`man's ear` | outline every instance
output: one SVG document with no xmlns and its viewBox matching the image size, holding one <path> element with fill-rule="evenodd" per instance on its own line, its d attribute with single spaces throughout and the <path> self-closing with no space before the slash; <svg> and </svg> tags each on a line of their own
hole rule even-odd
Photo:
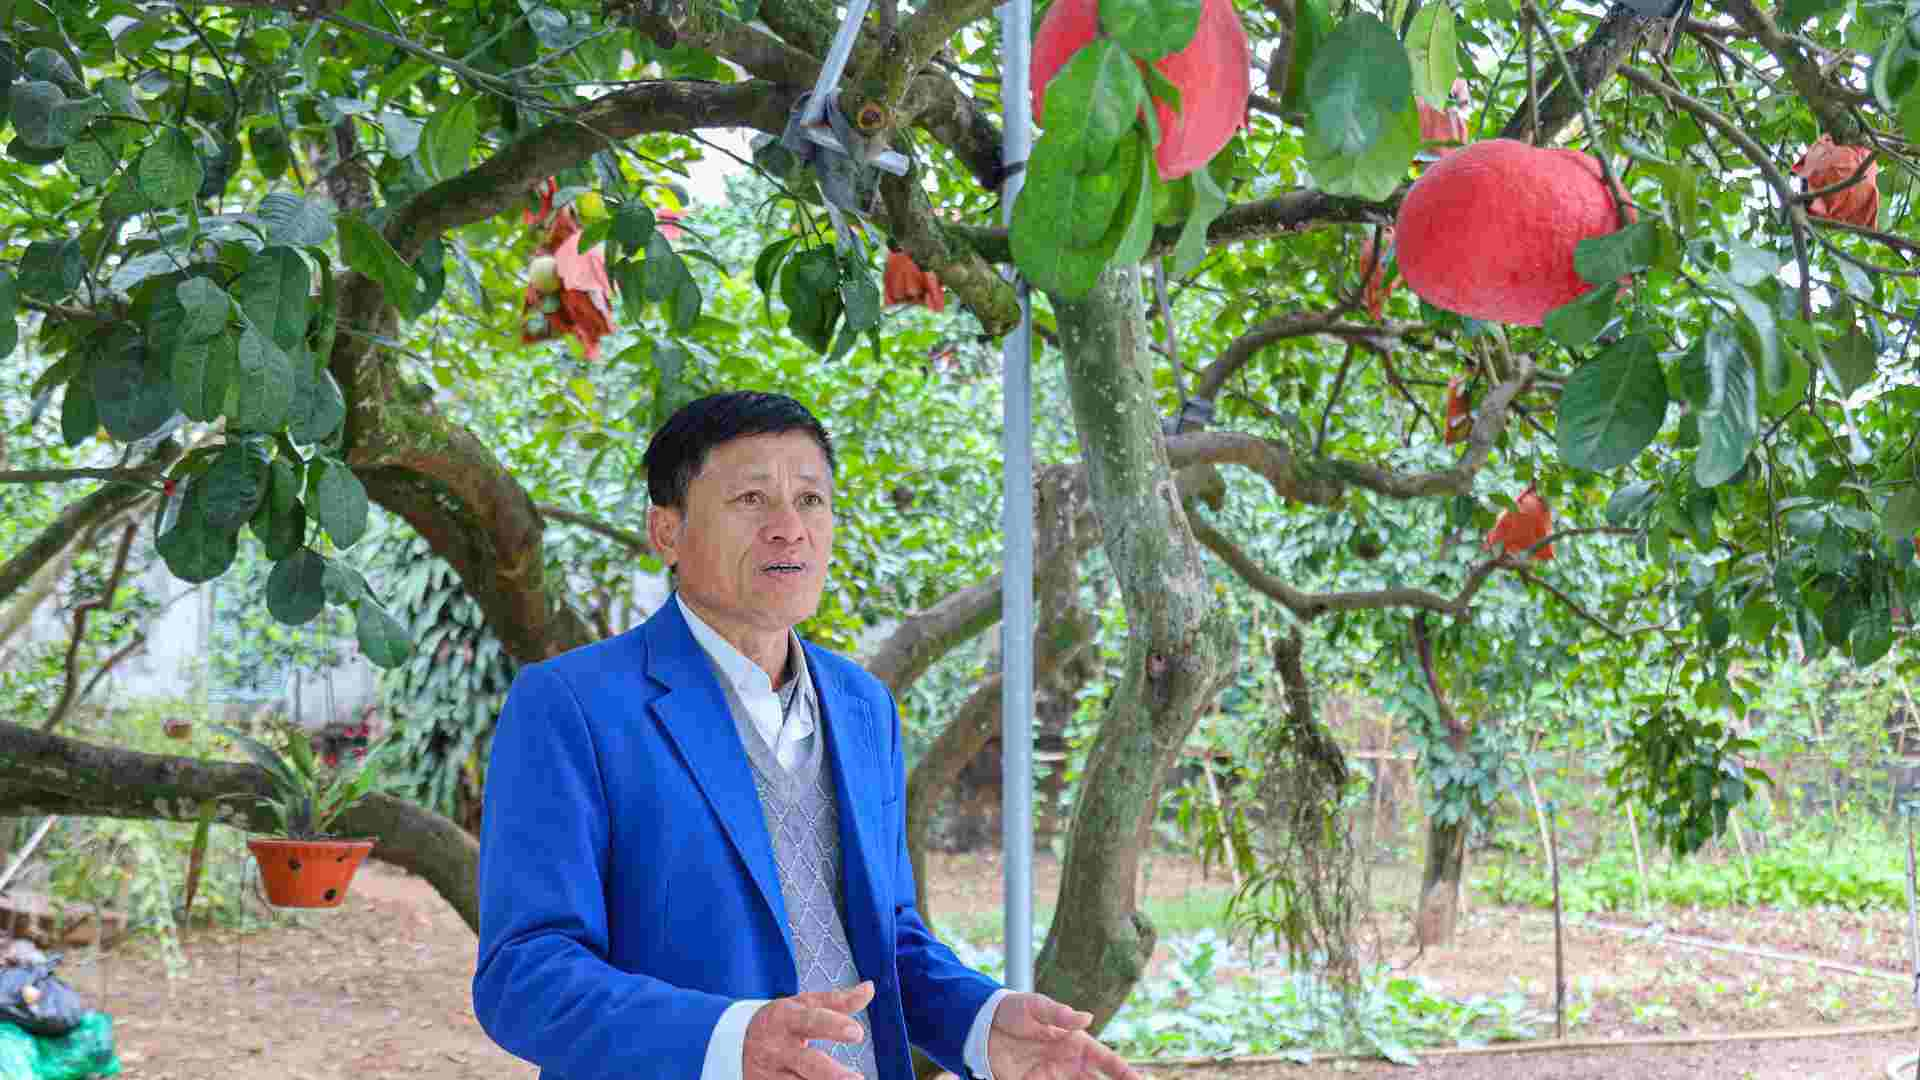
<svg viewBox="0 0 1920 1080">
<path fill-rule="evenodd" d="M 680 512 L 671 507 L 650 507 L 647 516 L 647 532 L 649 542 L 657 554 L 667 566 L 671 567 L 678 562 L 678 548 L 684 519 Z"/>
</svg>

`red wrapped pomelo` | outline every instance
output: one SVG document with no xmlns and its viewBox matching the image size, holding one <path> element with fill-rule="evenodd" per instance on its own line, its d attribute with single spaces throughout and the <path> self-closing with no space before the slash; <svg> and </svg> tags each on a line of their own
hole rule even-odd
<svg viewBox="0 0 1920 1080">
<path fill-rule="evenodd" d="M 1598 162 L 1588 154 L 1569 149 L 1535 147 L 1515 140 L 1495 139 L 1473 143 L 1433 163 L 1407 193 L 1397 218 L 1395 253 L 1401 275 L 1414 292 L 1436 306 L 1475 318 L 1519 325 L 1540 325 L 1545 314 L 1593 288 L 1577 274 L 1572 256 L 1579 241 L 1617 231 L 1620 223 Z"/>
<path fill-rule="evenodd" d="M 1180 92 L 1182 108 L 1177 116 L 1165 103 L 1154 102 L 1161 135 L 1154 154 L 1161 179 L 1174 180 L 1208 163 L 1244 124 L 1251 91 L 1251 53 L 1246 34 L 1230 0 L 1204 0 L 1197 30 L 1188 46 L 1153 63 Z M 1047 11 L 1034 41 L 1031 74 L 1031 89 L 1035 123 L 1042 123 L 1042 108 L 1046 85 L 1074 53 L 1096 37 L 1099 0 L 1057 0 Z"/>
</svg>

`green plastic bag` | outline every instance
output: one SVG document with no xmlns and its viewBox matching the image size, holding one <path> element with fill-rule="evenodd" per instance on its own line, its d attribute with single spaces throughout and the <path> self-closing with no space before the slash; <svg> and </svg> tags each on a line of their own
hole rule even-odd
<svg viewBox="0 0 1920 1080">
<path fill-rule="evenodd" d="M 115 1052 L 111 1018 L 105 1013 L 89 1011 L 72 1031 L 61 1037 L 35 1036 L 12 1024 L 0 1023 L 0 1080 L 90 1080 L 97 1077 L 111 1077 L 120 1074 L 121 1065 Z"/>
</svg>

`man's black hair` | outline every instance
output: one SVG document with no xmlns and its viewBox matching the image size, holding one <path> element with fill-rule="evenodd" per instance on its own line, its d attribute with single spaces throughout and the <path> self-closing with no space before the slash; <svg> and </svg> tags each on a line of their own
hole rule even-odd
<svg viewBox="0 0 1920 1080">
<path fill-rule="evenodd" d="M 738 438 L 801 431 L 810 434 L 823 451 L 831 474 L 836 470 L 836 459 L 829 434 L 817 418 L 797 400 L 781 394 L 750 391 L 734 391 L 702 397 L 678 409 L 654 435 L 643 458 L 652 505 L 683 510 L 688 490 L 713 448 Z"/>
</svg>

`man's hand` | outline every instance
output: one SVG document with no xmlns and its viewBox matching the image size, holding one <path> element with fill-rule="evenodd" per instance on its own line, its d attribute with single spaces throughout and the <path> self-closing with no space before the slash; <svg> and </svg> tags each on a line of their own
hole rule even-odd
<svg viewBox="0 0 1920 1080">
<path fill-rule="evenodd" d="M 847 990 L 807 992 L 772 1001 L 757 1011 L 749 1023 L 743 1045 L 743 1077 L 748 1080 L 862 1080 L 859 1073 L 841 1066 L 825 1053 L 806 1044 L 811 1040 L 821 1039 L 844 1043 L 859 1043 L 864 1036 L 862 1025 L 854 1018 L 874 997 L 874 983 L 867 981 Z"/>
<path fill-rule="evenodd" d="M 1073 1009 L 1041 994 L 1013 993 L 1002 999 L 996 1008 L 987 1041 L 988 1064 L 995 1080 L 1065 1080 L 1084 1077 L 1105 1077 L 1109 1080 L 1141 1080 L 1120 1056 L 1085 1032 L 1093 1019 L 1090 1013 Z"/>
</svg>

